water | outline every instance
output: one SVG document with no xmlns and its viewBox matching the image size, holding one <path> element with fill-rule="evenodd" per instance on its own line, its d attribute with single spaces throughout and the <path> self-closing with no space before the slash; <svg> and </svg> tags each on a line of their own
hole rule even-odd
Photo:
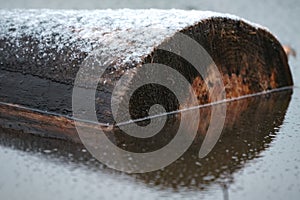
<svg viewBox="0 0 300 200">
<path fill-rule="evenodd" d="M 142 174 L 127 174 L 112 170 L 103 165 L 93 158 L 82 145 L 70 143 L 65 141 L 37 137 L 6 129 L 0 128 L 0 155 L 1 161 L 0 172 L 0 199 L 50 199 L 54 198 L 73 199 L 171 199 L 276 199 L 297 199 L 300 192 L 299 178 L 300 174 L 299 143 L 299 122 L 297 122 L 297 110 L 299 110 L 299 100 L 300 91 L 297 87 L 292 94 L 288 91 L 259 96 L 228 103 L 227 121 L 221 137 L 217 144 L 207 157 L 202 159 L 198 158 L 198 152 L 202 142 L 201 129 L 195 142 L 187 152 L 175 162 L 161 170 Z M 132 151 L 136 148 L 134 140 L 124 143 L 126 148 Z M 122 141 L 122 136 L 116 135 L 116 140 Z M 205 114 L 205 110 L 201 110 L 201 114 Z M 156 145 L 160 145 L 159 141 Z"/>
<path fill-rule="evenodd" d="M 268 98 L 262 97 L 255 100 L 243 100 L 233 103 L 230 108 L 242 109 L 250 101 L 252 106 L 244 110 L 243 114 L 237 115 L 232 111 L 231 119 L 239 117 L 233 124 L 228 123 L 220 140 L 211 153 L 205 159 L 198 159 L 197 154 L 199 144 L 192 147 L 187 153 L 174 163 L 162 170 L 145 174 L 129 175 L 112 170 L 97 162 L 82 146 L 60 141 L 25 135 L 11 130 L 0 129 L 0 199 L 128 199 L 293 199 L 298 199 L 300 194 L 300 123 L 298 119 L 298 114 L 300 110 L 299 65 L 298 58 L 291 58 L 290 62 L 295 84 L 295 88 L 292 95 L 288 93 L 282 93 L 278 96 Z M 166 1 L 142 1 L 134 0 L 120 1 L 112 0 L 108 1 L 87 0 L 83 2 L 78 0 L 61 1 L 55 0 L 51 1 L 19 0 L 9 2 L 0 0 L 0 8 L 13 8 L 17 7 L 26 8 L 82 8 L 86 9 L 127 7 L 132 8 L 171 8 L 211 10 L 235 14 L 268 27 L 279 39 L 282 43 L 291 45 L 296 51 L 300 52 L 299 32 L 300 2 L 296 0 L 236 1 L 231 0 L 201 1 L 190 1 L 186 3 L 182 0 L 174 2 Z"/>
</svg>

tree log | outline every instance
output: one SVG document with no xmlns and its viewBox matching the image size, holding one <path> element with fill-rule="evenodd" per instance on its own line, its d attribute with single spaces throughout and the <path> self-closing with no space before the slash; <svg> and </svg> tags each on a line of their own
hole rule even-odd
<svg viewBox="0 0 300 200">
<path fill-rule="evenodd" d="M 225 98 L 233 98 L 265 91 L 292 86 L 293 83 L 286 55 L 280 43 L 269 31 L 262 27 L 234 16 L 210 12 L 171 10 L 125 10 L 72 11 L 36 10 L 0 10 L 0 88 L 1 116 L 16 115 L 13 109 L 20 107 L 27 112 L 23 117 L 33 118 L 35 113 L 36 120 L 48 123 L 52 119 L 42 116 L 46 112 L 56 119 L 61 118 L 62 123 L 72 121 L 72 90 L 80 68 L 93 52 L 98 51 L 97 60 L 93 64 L 105 70 L 98 84 L 95 101 L 98 122 L 110 125 L 114 123 L 111 107 L 111 97 L 117 83 L 124 74 L 131 74 L 131 79 L 139 78 L 139 69 L 147 67 L 146 63 L 159 63 L 170 66 L 181 73 L 189 82 L 197 96 L 199 105 L 214 102 L 209 95 L 209 89 L 204 78 L 194 70 L 192 64 L 183 58 L 168 51 L 159 48 L 168 43 L 176 33 L 182 33 L 199 43 L 208 53 L 215 63 L 222 76 L 226 94 Z M 168 112 L 180 109 L 182 107 L 171 92 L 157 85 L 150 84 L 143 87 L 135 93 L 135 98 L 130 99 L 130 114 L 133 119 L 148 117 L 149 108 L 154 104 L 162 104 Z M 82 88 L 89 88 L 91 79 L 99 77 L 86 77 L 85 81 L 80 83 Z M 127 87 L 130 87 L 131 80 L 123 86 L 124 92 L 119 93 L 121 100 Z M 188 98 L 186 104 L 190 103 Z"/>
</svg>

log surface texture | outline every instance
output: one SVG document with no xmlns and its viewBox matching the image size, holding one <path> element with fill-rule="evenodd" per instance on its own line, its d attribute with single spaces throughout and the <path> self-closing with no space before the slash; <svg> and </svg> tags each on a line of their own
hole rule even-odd
<svg viewBox="0 0 300 200">
<path fill-rule="evenodd" d="M 211 102 L 205 82 L 199 74 L 192 70 L 191 64 L 181 58 L 166 51 L 160 50 L 159 46 L 167 42 L 175 33 L 180 32 L 192 38 L 205 48 L 216 64 L 221 73 L 225 88 L 227 99 L 293 85 L 292 79 L 286 55 L 281 45 L 275 37 L 264 28 L 234 16 L 210 12 L 173 10 L 125 10 L 116 10 L 74 11 L 60 10 L 0 10 L 0 102 L 58 114 L 58 116 L 66 116 L 65 121 L 72 116 L 72 90 L 77 73 L 84 60 L 94 51 L 100 52 L 96 64 L 107 68 L 100 81 L 96 95 L 96 106 L 99 123 L 114 123 L 111 112 L 111 94 L 117 82 L 124 73 L 132 73 L 132 77 L 138 76 L 137 70 L 147 63 L 161 63 L 174 68 L 182 74 L 189 81 L 197 95 L 199 105 Z M 155 87 L 138 92 L 137 97 L 131 101 L 132 114 L 133 118 L 145 117 L 151 105 L 159 103 L 163 104 L 167 111 L 173 111 L 180 107 L 170 94 Z M 7 115 L 9 108 L 1 106 L 2 116 Z M 81 87 L 88 87 L 89 83 L 88 77 Z M 38 120 L 50 121 L 47 117 Z"/>
</svg>

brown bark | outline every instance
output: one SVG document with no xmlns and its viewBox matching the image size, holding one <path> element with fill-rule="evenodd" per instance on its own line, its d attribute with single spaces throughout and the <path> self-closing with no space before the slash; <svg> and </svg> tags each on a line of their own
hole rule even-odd
<svg viewBox="0 0 300 200">
<path fill-rule="evenodd" d="M 173 35 L 180 32 L 190 37 L 202 45 L 211 56 L 221 73 L 226 92 L 226 99 L 293 85 L 292 79 L 286 55 L 281 45 L 273 35 L 264 29 L 253 26 L 241 20 L 218 16 L 203 18 L 199 11 L 199 21 L 195 20 L 195 11 L 138 11 L 127 10 L 115 11 L 99 11 L 99 15 L 93 15 L 87 12 L 79 11 L 18 11 L 0 11 L 4 17 L 0 20 L 1 29 L 0 34 L 0 101 L 43 111 L 51 112 L 63 117 L 62 121 L 54 116 L 62 125 L 67 119 L 72 117 L 72 90 L 77 72 L 90 53 L 96 50 L 101 52 L 99 59 L 95 64 L 100 65 L 106 61 L 110 61 L 108 65 L 104 64 L 100 68 L 107 68 L 100 81 L 96 95 L 96 109 L 99 122 L 114 124 L 111 112 L 111 94 L 117 82 L 124 73 L 132 73 L 133 78 L 139 76 L 138 69 L 146 63 L 161 63 L 172 67 L 178 71 L 189 81 L 197 95 L 199 105 L 211 102 L 205 81 L 192 67 L 186 60 L 169 52 L 158 49 L 162 45 L 166 44 Z M 177 110 L 182 106 L 170 92 L 156 85 L 150 85 L 138 91 L 136 96 L 130 102 L 131 114 L 134 119 L 147 116 L 149 108 L 154 104 L 160 103 L 169 111 Z M 26 111 L 15 111 L 15 107 L 1 106 L 1 120 L 10 116 L 32 119 L 36 119 L 36 124 L 52 121 L 40 113 L 36 115 Z M 88 77 L 81 87 L 88 87 L 90 81 Z M 157 31 L 157 20 L 163 29 Z M 144 14 L 137 17 L 132 16 L 135 12 Z M 88 24 L 89 19 L 98 22 Z M 68 137 L 74 138 L 72 131 Z M 73 129 L 66 126 L 67 131 Z"/>
</svg>

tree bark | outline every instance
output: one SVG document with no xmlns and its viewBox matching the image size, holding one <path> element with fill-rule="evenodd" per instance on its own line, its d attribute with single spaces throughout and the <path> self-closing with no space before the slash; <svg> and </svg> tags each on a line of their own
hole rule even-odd
<svg viewBox="0 0 300 200">
<path fill-rule="evenodd" d="M 98 69 L 105 69 L 100 79 L 95 97 L 96 113 L 100 123 L 112 125 L 114 121 L 111 109 L 111 97 L 116 84 L 124 74 L 131 74 L 131 79 L 139 78 L 139 70 L 145 67 L 147 63 L 160 63 L 171 67 L 181 73 L 191 85 L 200 105 L 212 102 L 206 80 L 198 73 L 188 61 L 179 56 L 159 48 L 168 43 L 176 33 L 182 33 L 199 43 L 211 56 L 221 74 L 226 94 L 225 98 L 232 98 L 274 89 L 292 86 L 293 83 L 286 55 L 281 45 L 275 37 L 265 29 L 233 16 L 201 11 L 159 10 L 133 10 L 71 11 L 31 10 L 14 10 L 8 11 L 2 10 L 0 22 L 0 101 L 4 103 L 1 108 L 2 119 L 11 115 L 18 116 L 14 109 L 21 106 L 24 112 L 29 112 L 21 117 L 36 118 L 38 123 L 43 122 L 49 123 L 51 119 L 44 116 L 43 112 L 51 113 L 52 118 L 60 117 L 65 120 L 58 120 L 63 124 L 72 122 L 72 92 L 79 69 L 87 60 L 92 53 L 97 52 L 97 57 L 90 67 Z M 133 119 L 147 117 L 149 109 L 153 104 L 162 104 L 167 112 L 180 109 L 182 105 L 178 102 L 171 92 L 159 86 L 150 84 L 137 91 L 134 98 L 130 100 L 130 113 Z M 92 80 L 100 77 L 85 77 L 84 81 L 79 83 L 81 88 L 89 88 Z M 124 85 L 124 91 L 119 93 L 121 100 L 127 87 L 130 87 L 131 80 Z M 189 99 L 185 102 L 188 107 Z"/>
</svg>

